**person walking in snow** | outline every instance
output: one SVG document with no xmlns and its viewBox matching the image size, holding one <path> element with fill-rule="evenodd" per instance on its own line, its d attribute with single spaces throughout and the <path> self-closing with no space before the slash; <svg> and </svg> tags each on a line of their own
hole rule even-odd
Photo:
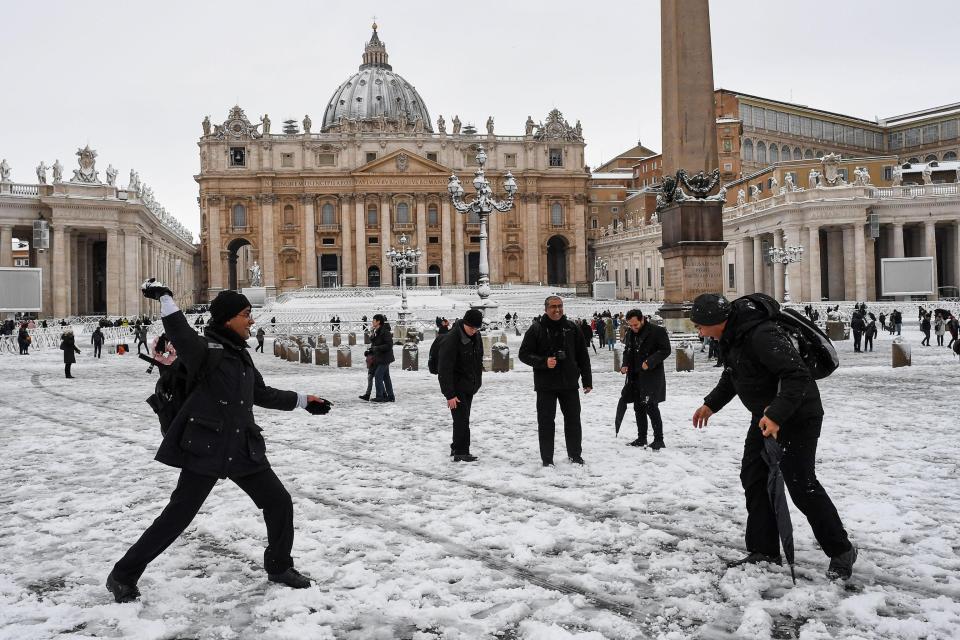
<svg viewBox="0 0 960 640">
<path fill-rule="evenodd" d="M 177 358 L 189 372 L 213 366 L 187 398 L 166 431 L 156 455 L 158 461 L 180 469 L 179 479 L 167 506 L 110 571 L 105 585 L 117 602 L 132 602 L 141 596 L 137 584 L 148 565 L 179 537 L 196 515 L 219 479 L 229 478 L 253 499 L 265 517 L 268 541 L 263 564 L 269 580 L 294 588 L 308 588 L 312 582 L 295 569 L 291 553 L 294 535 L 292 499 L 267 460 L 261 428 L 254 422 L 253 405 L 287 411 L 300 407 L 313 414 L 326 414 L 332 405 L 322 398 L 267 387 L 246 348 L 252 324 L 251 305 L 244 295 L 231 290 L 222 290 L 210 305 L 211 321 L 203 338 L 192 329 L 183 313 L 178 309 L 170 289 L 151 279 L 141 287 L 146 298 L 159 301 L 164 331 L 177 348 Z"/>
<path fill-rule="evenodd" d="M 469 422 L 473 398 L 482 385 L 483 359 L 483 345 L 480 333 L 483 322 L 483 313 L 477 309 L 470 309 L 464 313 L 463 318 L 455 322 L 448 336 L 443 339 L 438 348 L 437 359 L 438 382 L 453 420 L 453 432 L 450 452 L 455 462 L 475 462 L 478 458 L 470 453 L 471 437 Z"/>
<path fill-rule="evenodd" d="M 671 353 L 671 345 L 666 329 L 650 323 L 639 309 L 632 309 L 625 314 L 627 328 L 624 339 L 623 365 L 619 372 L 627 376 L 621 395 L 624 400 L 634 403 L 634 411 L 638 429 L 638 438 L 629 444 L 635 447 L 647 447 L 647 421 L 648 415 L 653 429 L 653 441 L 650 446 L 653 451 L 664 448 L 663 424 L 658 405 L 665 401 L 666 381 L 663 362 Z"/>
<path fill-rule="evenodd" d="M 255 348 L 255 352 L 260 351 L 258 352 L 264 353 L 265 330 L 261 327 L 257 329 L 256 335 L 257 347 Z"/>
<path fill-rule="evenodd" d="M 20 325 L 18 332 L 17 340 L 19 348 L 19 355 L 29 355 L 29 347 L 32 340 L 29 334 L 26 321 Z"/>
<path fill-rule="evenodd" d="M 939 312 L 937 313 L 934 320 L 934 332 L 937 338 L 937 342 L 938 346 L 944 346 L 944 338 L 946 331 L 946 322 Z"/>
<path fill-rule="evenodd" d="M 370 402 L 395 402 L 395 397 L 389 367 L 391 363 L 395 361 L 395 356 L 393 352 L 393 337 L 390 326 L 385 315 L 377 313 L 372 317 L 372 334 L 370 346 L 365 355 L 373 355 L 376 363 L 375 378 L 376 397 Z"/>
<path fill-rule="evenodd" d="M 91 342 L 94 351 L 93 356 L 96 358 L 101 358 L 102 347 L 105 340 L 104 335 L 100 327 L 96 327 L 91 336 Z"/>
<path fill-rule="evenodd" d="M 590 324 L 584 319 L 579 320 L 579 325 L 584 338 L 585 343 L 589 345 L 593 350 L 596 355 L 597 352 L 596 347 L 593 343 L 593 330 Z"/>
<path fill-rule="evenodd" d="M 752 415 L 744 446 L 740 475 L 747 505 L 746 544 L 748 555 L 727 565 L 731 567 L 765 562 L 781 564 L 780 545 L 776 518 L 767 490 L 769 466 L 762 456 L 765 437 L 775 438 L 784 450 L 780 468 L 792 501 L 806 517 L 821 548 L 830 559 L 827 575 L 830 579 L 850 577 L 858 552 L 849 540 L 836 509 L 815 473 L 816 454 L 824 413 L 817 385 L 792 342 L 773 319 L 780 307 L 776 301 L 763 294 L 753 294 L 736 299 L 732 304 L 719 294 L 703 294 L 694 300 L 689 317 L 700 333 L 720 340 L 721 356 L 726 364 L 718 382 L 693 415 L 693 427 L 703 428 L 711 417 L 737 396 Z"/>
<path fill-rule="evenodd" d="M 925 313 L 922 317 L 920 321 L 920 330 L 923 334 L 924 338 L 921 342 L 921 346 L 930 346 L 931 319 L 929 313 Z"/>
<path fill-rule="evenodd" d="M 951 314 L 946 324 L 947 329 L 951 335 L 951 339 L 948 345 L 948 348 L 953 348 L 954 344 L 958 338 L 958 333 L 960 333 L 960 322 L 955 315 Z"/>
<path fill-rule="evenodd" d="M 63 352 L 63 359 L 65 366 L 65 377 L 69 379 L 74 378 L 71 374 L 71 367 L 76 361 L 75 355 L 82 352 L 76 347 L 74 334 L 71 329 L 67 329 L 61 336 L 61 341 L 60 348 Z"/>
<path fill-rule="evenodd" d="M 852 315 L 850 326 L 854 339 L 854 352 L 860 352 L 863 333 L 865 328 L 865 321 L 862 313 L 858 308 Z"/>
<path fill-rule="evenodd" d="M 869 315 L 869 321 L 864 330 L 864 351 L 873 351 L 873 341 L 878 332 L 877 323 L 871 312 Z"/>
</svg>

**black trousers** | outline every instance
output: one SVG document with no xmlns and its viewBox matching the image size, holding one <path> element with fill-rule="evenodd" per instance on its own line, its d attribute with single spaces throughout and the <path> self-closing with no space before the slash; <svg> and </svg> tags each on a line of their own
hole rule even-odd
<svg viewBox="0 0 960 640">
<path fill-rule="evenodd" d="M 218 479 L 214 477 L 203 476 L 182 468 L 177 485 L 170 498 L 168 505 L 113 568 L 114 576 L 121 584 L 136 585 L 146 567 L 179 537 L 196 515 Z M 268 543 L 264 555 L 264 567 L 269 574 L 281 573 L 294 565 L 290 555 L 294 536 L 292 499 L 273 470 L 269 468 L 258 473 L 230 479 L 246 493 L 263 512 L 267 529 Z"/>
<path fill-rule="evenodd" d="M 837 511 L 825 490 L 816 478 L 815 459 L 822 418 L 814 418 L 809 420 L 800 433 L 788 434 L 781 438 L 784 454 L 780 467 L 786 487 L 794 504 L 806 517 L 817 541 L 827 556 L 834 557 L 849 550 L 851 545 Z M 766 487 L 769 468 L 762 458 L 763 436 L 758 424 L 761 415 L 754 415 L 746 437 L 740 475 L 745 494 L 748 515 L 745 540 L 747 551 L 780 556 L 780 545 L 776 520 Z"/>
<path fill-rule="evenodd" d="M 257 340 L 258 343 L 256 348 L 255 351 L 263 352 L 264 346 L 264 341 L 262 340 Z"/>
<path fill-rule="evenodd" d="M 937 340 L 938 346 L 944 346 L 944 335 L 942 334 L 937 334 Z"/>
<path fill-rule="evenodd" d="M 149 357 L 150 354 L 149 349 L 149 348 L 146 342 L 145 341 L 137 340 L 136 343 L 138 351 L 139 356 L 141 344 Z"/>
<path fill-rule="evenodd" d="M 926 330 L 922 330 L 923 335 L 925 336 L 923 340 L 921 341 L 921 345 L 930 346 L 930 330 L 928 329 Z"/>
<path fill-rule="evenodd" d="M 638 437 L 644 441 L 647 439 L 648 415 L 653 428 L 654 440 L 663 440 L 663 425 L 657 402 L 634 402 L 634 411 L 638 429 Z"/>
<path fill-rule="evenodd" d="M 472 404 L 473 394 L 458 393 L 457 397 L 461 400 L 456 409 L 451 409 L 451 413 L 453 421 L 453 437 L 451 447 L 451 455 L 465 455 L 470 453 L 470 428 L 469 423 Z"/>
<path fill-rule="evenodd" d="M 864 332 L 855 330 L 853 332 L 854 342 L 854 346 L 855 352 L 861 351 L 861 341 L 863 333 Z"/>
<path fill-rule="evenodd" d="M 64 366 L 65 372 L 65 377 L 71 377 L 71 369 L 72 363 L 67 362 L 69 363 L 65 363 L 65 368 Z"/>
<path fill-rule="evenodd" d="M 873 335 L 869 334 L 864 334 L 864 350 L 868 350 L 872 352 L 873 350 Z"/>
<path fill-rule="evenodd" d="M 542 461 L 546 463 L 553 463 L 555 431 L 555 419 L 558 402 L 564 419 L 564 436 L 568 456 L 572 458 L 580 457 L 582 453 L 582 430 L 580 418 L 581 409 L 578 389 L 559 391 L 537 391 L 537 399 L 536 403 L 540 452 Z"/>
<path fill-rule="evenodd" d="M 102 343 L 94 343 L 94 357 L 99 358 L 101 358 Z"/>
</svg>

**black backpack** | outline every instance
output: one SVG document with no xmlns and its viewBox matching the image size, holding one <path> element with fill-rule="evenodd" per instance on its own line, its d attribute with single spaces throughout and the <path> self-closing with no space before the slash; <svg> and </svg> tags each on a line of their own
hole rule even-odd
<svg viewBox="0 0 960 640">
<path fill-rule="evenodd" d="M 761 292 L 743 296 L 759 307 L 766 309 L 770 317 L 784 332 L 793 344 L 814 380 L 819 380 L 827 377 L 839 367 L 839 357 L 831 341 L 821 329 L 808 318 L 795 309 L 781 307 L 777 301 Z"/>
<path fill-rule="evenodd" d="M 445 334 L 438 334 L 431 346 L 428 357 L 428 363 L 427 363 L 429 374 L 438 375 L 439 357 L 440 344 L 455 332 L 452 330 Z"/>
<path fill-rule="evenodd" d="M 161 373 L 155 387 L 155 392 L 145 400 L 156 414 L 160 423 L 161 434 L 165 436 L 168 429 L 180 411 L 189 396 L 205 378 L 207 374 L 218 367 L 223 356 L 223 346 L 216 342 L 208 341 L 206 354 L 200 367 L 194 372 L 189 372 L 179 358 L 169 365 L 161 364 L 146 356 L 140 355 L 140 358 L 158 367 Z"/>
</svg>

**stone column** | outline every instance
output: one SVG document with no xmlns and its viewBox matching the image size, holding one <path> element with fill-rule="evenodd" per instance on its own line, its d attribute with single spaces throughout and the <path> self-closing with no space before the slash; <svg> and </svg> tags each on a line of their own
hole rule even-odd
<svg viewBox="0 0 960 640">
<path fill-rule="evenodd" d="M 950 233 L 952 237 L 953 251 L 953 269 L 954 285 L 960 289 L 960 223 L 954 223 L 951 228 Z"/>
<path fill-rule="evenodd" d="M 489 276 L 491 284 L 502 284 L 502 248 L 501 236 L 502 214 L 495 211 L 488 217 L 488 239 L 487 244 L 488 256 Z"/>
<path fill-rule="evenodd" d="M 904 223 L 896 222 L 891 225 L 892 247 L 892 257 L 897 258 L 905 257 L 904 244 Z"/>
<path fill-rule="evenodd" d="M 807 263 L 806 267 L 808 275 L 809 291 L 809 301 L 815 303 L 820 302 L 822 298 L 819 227 L 815 225 L 811 225 L 808 229 L 808 235 L 807 246 L 805 259 Z"/>
<path fill-rule="evenodd" d="M 79 238 L 77 233 L 72 233 L 68 244 L 69 248 L 69 253 L 67 261 L 68 276 L 71 283 L 70 299 L 68 304 L 70 315 L 79 315 L 79 310 L 80 290 L 83 283 L 83 277 L 82 272 L 79 268 L 78 246 L 79 242 Z"/>
<path fill-rule="evenodd" d="M 392 244 L 391 215 L 391 199 L 393 194 L 389 193 L 385 193 L 381 195 L 380 218 L 380 251 L 381 273 L 381 286 L 388 283 L 388 286 L 393 286 L 392 270 L 386 254 Z"/>
<path fill-rule="evenodd" d="M 87 291 L 91 285 L 88 276 L 87 264 L 88 259 L 86 239 L 77 235 L 74 240 L 72 250 L 74 258 L 74 271 L 76 282 L 76 294 L 74 302 L 74 309 L 73 313 L 77 315 L 89 315 L 89 310 L 86 303 L 87 297 Z"/>
<path fill-rule="evenodd" d="M 866 246 L 864 230 L 862 225 L 854 224 L 852 229 L 854 244 L 853 263 L 854 261 L 855 296 L 855 300 L 864 302 L 867 298 L 867 281 Z"/>
<path fill-rule="evenodd" d="M 464 239 L 464 219 L 465 215 L 455 211 L 454 230 L 454 263 L 456 279 L 456 283 L 462 285 L 466 283 L 465 266 L 465 254 L 463 241 Z"/>
<path fill-rule="evenodd" d="M 865 236 L 865 265 L 866 295 L 865 300 L 874 301 L 877 299 L 876 259 L 875 255 L 877 242 L 873 237 Z"/>
<path fill-rule="evenodd" d="M 447 286 L 454 282 L 453 277 L 454 268 L 451 238 L 453 231 L 451 227 L 451 203 L 448 194 L 441 194 L 441 242 L 442 262 L 441 271 L 442 285 Z"/>
<path fill-rule="evenodd" d="M 108 228 L 107 232 L 106 253 L 106 291 L 107 315 L 114 316 L 121 316 L 120 299 L 121 288 L 120 275 L 120 265 L 121 249 L 117 228 Z"/>
<path fill-rule="evenodd" d="M 51 250 L 39 251 L 31 247 L 30 251 L 31 259 L 31 265 L 41 269 L 42 285 L 41 317 L 52 317 L 53 305 L 53 288 L 51 282 L 52 279 Z"/>
<path fill-rule="evenodd" d="M 854 228 L 849 225 L 843 227 L 842 232 L 842 256 L 844 287 L 844 299 L 850 301 L 856 300 L 856 295 L 857 291 L 856 286 L 855 253 L 855 249 Z"/>
<path fill-rule="evenodd" d="M 934 293 L 932 296 L 928 296 L 928 300 L 939 300 L 938 290 L 939 282 L 937 271 L 937 255 L 935 229 L 935 221 L 929 220 L 924 222 L 924 247 L 925 255 L 933 258 L 933 287 Z"/>
<path fill-rule="evenodd" d="M 67 302 L 69 298 L 69 286 L 67 282 L 66 263 L 66 246 L 67 236 L 64 226 L 58 223 L 52 226 L 53 235 L 51 251 L 52 255 L 52 271 L 53 315 L 57 319 L 67 316 Z"/>
<path fill-rule="evenodd" d="M 267 290 L 267 296 L 275 296 L 277 292 L 277 283 L 276 264 L 277 248 L 275 240 L 275 231 L 273 206 L 277 197 L 273 194 L 262 194 L 260 198 L 261 214 L 261 242 L 260 261 L 263 273 L 263 283 Z"/>
<path fill-rule="evenodd" d="M 150 240 L 145 237 L 141 237 L 140 255 L 141 259 L 141 274 L 143 281 L 151 277 L 150 260 Z M 154 310 L 151 301 L 145 298 L 141 294 L 140 301 L 141 312 L 147 314 L 153 314 Z"/>
<path fill-rule="evenodd" d="M 587 245 L 585 229 L 585 209 L 586 197 L 582 195 L 576 195 L 574 203 L 574 235 L 575 247 L 574 251 L 573 280 L 575 284 L 583 284 L 588 283 L 587 274 Z"/>
<path fill-rule="evenodd" d="M 526 279 L 528 283 L 535 284 L 541 281 L 540 272 L 540 247 L 539 194 L 528 194 L 526 200 L 526 215 L 524 219 L 526 245 L 524 249 L 526 261 Z"/>
<path fill-rule="evenodd" d="M 764 257 L 762 253 L 762 240 L 759 234 L 753 237 L 753 292 L 765 292 L 764 283 Z"/>
<path fill-rule="evenodd" d="M 222 249 L 221 242 L 221 214 L 225 205 L 224 199 L 219 196 L 209 196 L 207 200 L 207 235 L 208 241 L 207 245 L 208 259 L 208 299 L 212 300 L 220 290 L 227 286 L 223 279 L 224 275 L 221 253 Z M 154 264 L 154 270 L 158 267 L 155 249 Z"/>
<path fill-rule="evenodd" d="M 304 223 L 303 228 L 304 250 L 304 259 L 301 266 L 302 270 L 302 281 L 304 286 L 313 287 L 318 287 L 317 275 L 318 269 L 317 261 L 316 232 L 315 195 L 307 194 L 300 197 L 304 208 Z"/>
<path fill-rule="evenodd" d="M 785 282 L 785 286 L 789 291 L 792 302 L 799 302 L 804 300 L 804 293 L 802 284 L 804 265 L 800 262 L 789 266 L 785 270 L 785 277 L 789 282 Z M 800 239 L 800 228 L 796 226 L 792 226 L 784 229 L 784 234 L 785 246 L 797 246 L 801 244 Z M 804 260 L 808 257 L 804 255 Z"/>
<path fill-rule="evenodd" d="M 366 242 L 367 243 L 365 212 L 365 198 L 361 195 L 356 195 L 354 219 L 356 224 L 355 246 L 356 250 L 355 255 L 356 262 L 355 266 L 356 270 L 356 285 L 364 287 L 368 286 L 367 275 Z"/>
<path fill-rule="evenodd" d="M 421 194 L 416 196 L 416 233 L 417 243 L 416 247 L 422 251 L 422 262 L 416 267 L 416 272 L 422 273 L 426 273 L 428 269 L 427 260 L 427 229 L 426 206 L 425 196 Z M 429 284 L 423 277 L 419 277 L 417 282 L 421 287 Z"/>
<path fill-rule="evenodd" d="M 0 227 L 0 267 L 13 267 L 12 246 L 12 226 L 6 225 Z"/>
<path fill-rule="evenodd" d="M 773 268 L 774 276 L 774 297 L 778 302 L 782 302 L 784 298 L 784 287 L 785 283 L 784 272 L 784 265 L 779 262 L 774 262 Z M 774 248 L 783 248 L 784 244 L 782 231 L 778 229 L 773 232 Z"/>
<path fill-rule="evenodd" d="M 351 208 L 352 200 L 352 193 L 340 194 L 338 203 L 341 228 L 341 286 L 350 287 L 355 285 L 355 279 L 354 252 L 352 230 L 352 224 L 353 212 Z"/>
<path fill-rule="evenodd" d="M 827 230 L 827 263 L 828 288 L 827 297 L 831 300 L 838 300 L 845 298 L 846 284 L 843 239 L 843 232 L 835 229 Z"/>
<path fill-rule="evenodd" d="M 139 313 L 140 290 L 141 280 L 139 271 L 140 255 L 139 257 L 140 237 L 135 230 L 129 229 L 124 232 L 124 280 L 123 285 L 125 292 L 124 315 L 131 319 Z M 170 282 L 169 271 L 165 282 Z M 176 291 L 178 295 L 183 292 Z"/>
<path fill-rule="evenodd" d="M 756 291 L 753 284 L 753 241 L 751 237 L 746 236 L 739 241 L 737 250 L 736 283 L 736 292 L 739 297 Z"/>
</svg>

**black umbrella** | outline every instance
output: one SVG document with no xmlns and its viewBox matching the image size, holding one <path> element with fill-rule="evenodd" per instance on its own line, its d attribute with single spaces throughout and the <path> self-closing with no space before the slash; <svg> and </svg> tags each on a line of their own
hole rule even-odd
<svg viewBox="0 0 960 640">
<path fill-rule="evenodd" d="M 789 566 L 794 584 L 796 584 L 794 565 L 795 558 L 792 525 L 783 478 L 780 465 L 783 455 L 783 449 L 774 437 L 764 437 L 764 448 L 761 454 L 764 461 L 768 464 L 769 470 L 767 482 L 767 491 L 776 519 L 778 531 L 785 557 Z"/>
<path fill-rule="evenodd" d="M 621 397 L 618 402 L 616 413 L 615 422 L 615 436 L 618 436 L 621 427 L 622 421 L 625 415 L 628 403 L 627 400 Z"/>
</svg>

